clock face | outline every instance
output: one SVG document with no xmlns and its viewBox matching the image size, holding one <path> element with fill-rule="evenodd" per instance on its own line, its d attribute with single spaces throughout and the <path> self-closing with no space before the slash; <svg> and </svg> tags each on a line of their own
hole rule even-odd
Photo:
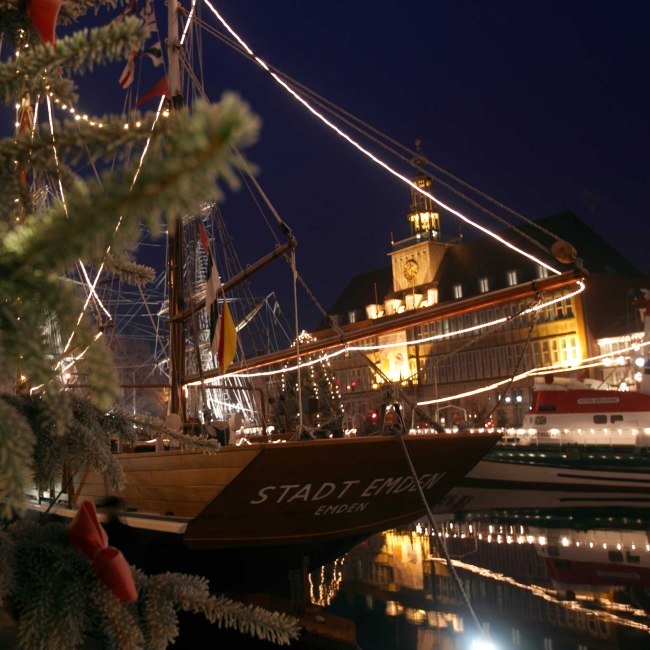
<svg viewBox="0 0 650 650">
<path fill-rule="evenodd" d="M 405 262 L 403 272 L 404 277 L 411 283 L 416 277 L 418 273 L 419 267 L 417 263 L 414 259 L 410 259 Z"/>
</svg>

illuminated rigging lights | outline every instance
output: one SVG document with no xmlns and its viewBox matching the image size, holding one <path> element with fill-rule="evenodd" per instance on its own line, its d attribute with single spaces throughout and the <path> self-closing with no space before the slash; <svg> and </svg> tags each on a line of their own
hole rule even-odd
<svg viewBox="0 0 650 650">
<path fill-rule="evenodd" d="M 495 389 L 510 382 L 514 383 L 531 376 L 550 374 L 557 372 L 563 372 L 604 365 L 609 365 L 607 361 L 618 358 L 622 352 L 635 351 L 643 347 L 650 345 L 650 341 L 639 344 L 637 343 L 630 347 L 618 350 L 614 353 L 609 353 L 598 355 L 584 359 L 579 364 L 569 364 L 565 363 L 542 367 L 535 368 L 515 375 L 513 379 L 509 378 L 472 390 L 449 396 L 418 402 L 418 406 L 422 406 L 442 403 L 487 392 Z M 590 363 L 599 361 L 601 363 Z"/>
<path fill-rule="evenodd" d="M 52 111 L 52 104 L 50 99 L 50 95 L 46 95 L 46 100 L 48 111 L 49 126 L 52 139 L 52 145 L 57 172 L 59 189 L 61 200 L 66 217 L 68 217 L 68 210 L 60 174 L 58 153 L 56 148 L 54 130 Z M 78 317 L 76 325 L 78 326 L 89 303 L 92 298 L 96 299 L 97 304 L 110 319 L 111 315 L 102 302 L 95 290 L 96 285 L 92 284 L 82 261 L 78 260 L 79 267 L 81 268 L 83 276 L 89 289 L 83 309 Z M 68 350 L 74 335 L 73 330 L 64 349 L 64 353 Z"/>
<path fill-rule="evenodd" d="M 103 271 L 104 262 L 102 262 L 97 272 L 95 279 L 91 284 L 84 267 L 84 275 L 91 289 L 77 321 L 78 326 L 88 305 L 91 295 L 95 296 L 109 318 L 110 314 L 101 303 L 96 293 L 96 287 Z M 74 107 L 61 104 L 61 108 L 73 115 L 77 121 L 82 120 L 93 126 L 103 129 L 103 122 L 90 120 L 86 114 L 79 114 Z M 169 110 L 162 110 L 166 99 L 163 95 L 160 99 L 150 130 L 152 133 L 161 115 L 165 118 L 169 116 Z M 191 8 L 180 39 L 180 47 L 184 43 L 195 13 L 196 0 L 192 0 Z M 151 137 L 149 137 L 146 142 L 141 155 L 138 166 L 134 175 L 131 187 L 135 185 L 150 145 Z M 52 137 L 54 138 L 52 112 L 50 98 L 51 92 L 47 99 Z M 73 331 L 63 351 L 68 351 L 76 332 Z M 119 216 L 115 229 L 115 233 L 120 228 L 123 217 Z M 123 128 L 128 129 L 130 123 L 124 122 Z M 106 255 L 111 251 L 111 245 L 106 248 Z M 135 126 L 139 128 L 142 124 L 135 121 Z M 63 200 L 63 192 L 61 187 L 61 194 Z M 55 103 L 59 103 L 56 98 Z"/>
<path fill-rule="evenodd" d="M 261 377 L 267 377 L 295 370 L 299 367 L 304 368 L 309 367 L 323 361 L 329 360 L 352 351 L 373 351 L 391 348 L 397 346 L 403 346 L 416 345 L 440 339 L 446 339 L 502 324 L 509 319 L 505 317 L 477 325 L 470 326 L 442 334 L 408 340 L 403 342 L 372 345 L 349 345 L 329 353 L 325 353 L 317 358 L 306 361 L 301 361 L 291 366 L 287 366 L 280 369 L 250 373 L 239 371 L 204 380 L 205 384 L 216 383 L 227 378 L 236 376 L 248 378 Z M 529 307 L 519 315 L 522 315 L 543 309 L 550 305 L 566 300 L 583 292 L 586 287 L 582 281 L 577 281 L 578 288 L 574 291 Z M 186 385 L 200 385 L 200 380 Z"/>
<path fill-rule="evenodd" d="M 274 72 L 269 67 L 261 58 L 255 55 L 253 51 L 228 23 L 209 0 L 204 0 L 204 2 L 220 22 L 245 50 L 274 80 L 279 85 L 318 119 L 363 154 L 391 174 L 421 194 L 427 197 L 441 207 L 470 225 L 498 241 L 512 250 L 535 262 L 553 273 L 560 275 L 560 271 L 533 255 L 516 246 L 493 231 L 481 225 L 445 203 L 393 168 L 388 164 L 365 148 L 344 131 L 329 120 L 293 89 Z"/>
</svg>

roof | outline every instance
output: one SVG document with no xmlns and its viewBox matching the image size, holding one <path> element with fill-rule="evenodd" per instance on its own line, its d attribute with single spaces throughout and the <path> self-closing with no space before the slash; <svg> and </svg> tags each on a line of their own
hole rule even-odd
<svg viewBox="0 0 650 650">
<path fill-rule="evenodd" d="M 515 270 L 517 284 L 533 280 L 539 277 L 538 263 L 527 259 L 489 236 L 478 238 L 449 244 L 436 278 L 440 303 L 454 299 L 454 285 L 460 284 L 463 288 L 462 296 L 466 297 L 480 293 L 478 282 L 482 278 L 487 278 L 490 291 L 508 287 L 507 273 Z M 592 274 L 601 274 L 611 276 L 624 276 L 650 282 L 645 275 L 583 221 L 571 212 L 562 212 L 539 220 L 534 223 L 556 235 L 551 237 L 529 223 L 519 227 L 519 231 L 531 236 L 549 249 L 555 239 L 563 239 L 574 246 L 587 271 Z M 330 309 L 329 313 L 346 316 L 351 310 L 364 310 L 366 305 L 376 302 L 375 291 L 380 302 L 393 291 L 391 266 L 354 277 Z M 510 229 L 499 233 L 504 239 L 533 254 L 559 270 L 570 270 L 570 265 L 562 264 L 514 230 Z"/>
<path fill-rule="evenodd" d="M 389 266 L 369 272 L 354 277 L 327 313 L 334 314 L 347 314 L 350 310 L 365 309 L 366 305 L 384 301 L 384 297 L 392 290 L 392 268 Z"/>
</svg>

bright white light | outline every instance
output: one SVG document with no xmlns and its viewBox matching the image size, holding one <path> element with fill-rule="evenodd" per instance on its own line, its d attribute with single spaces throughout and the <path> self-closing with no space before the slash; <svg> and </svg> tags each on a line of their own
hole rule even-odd
<svg viewBox="0 0 650 650">
<path fill-rule="evenodd" d="M 497 650 L 497 646 L 489 640 L 485 638 L 480 637 L 473 640 L 471 644 L 471 650 Z"/>
<path fill-rule="evenodd" d="M 645 359 L 642 357 L 637 357 L 634 362 L 637 367 L 642 368 L 644 367 L 645 363 Z"/>
</svg>

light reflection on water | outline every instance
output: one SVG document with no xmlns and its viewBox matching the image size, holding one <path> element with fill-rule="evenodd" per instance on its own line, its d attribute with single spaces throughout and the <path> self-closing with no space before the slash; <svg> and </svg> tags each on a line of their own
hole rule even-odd
<svg viewBox="0 0 650 650">
<path fill-rule="evenodd" d="M 432 535 L 423 522 L 374 536 L 334 563 L 310 574 L 311 601 L 327 606 L 330 612 L 354 621 L 360 648 L 383 650 L 467 650 L 488 639 L 495 648 L 539 648 L 545 650 L 564 648 L 617 648 L 646 647 L 650 630 L 650 543 L 647 514 L 638 512 L 573 512 L 464 514 L 462 521 L 440 516 L 436 534 Z M 454 566 L 486 634 L 481 638 L 465 605 L 442 552 L 441 542 L 446 544 Z"/>
</svg>

